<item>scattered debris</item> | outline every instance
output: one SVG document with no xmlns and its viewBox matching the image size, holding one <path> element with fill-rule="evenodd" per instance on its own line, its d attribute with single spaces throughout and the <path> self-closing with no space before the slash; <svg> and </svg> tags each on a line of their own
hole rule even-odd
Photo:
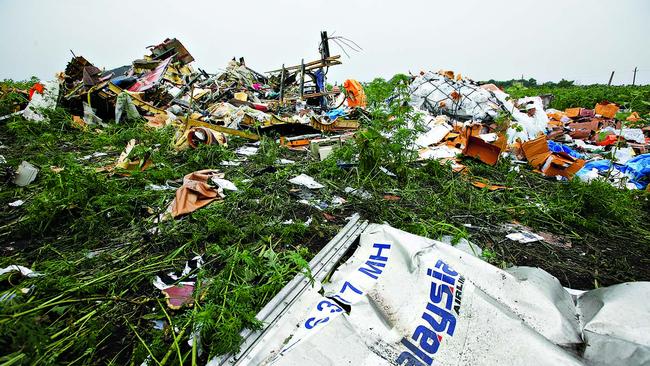
<svg viewBox="0 0 650 366">
<path fill-rule="evenodd" d="M 325 187 L 321 184 L 317 182 L 311 177 L 305 174 L 300 174 L 300 175 L 293 178 L 289 180 L 289 182 L 297 185 L 301 185 L 306 187 L 310 189 L 320 189 Z"/>
<path fill-rule="evenodd" d="M 356 196 L 363 199 L 368 199 L 372 198 L 372 195 L 368 192 L 364 190 L 360 189 L 355 189 L 351 187 L 346 187 L 344 190 L 345 193 L 348 193 Z"/>
<path fill-rule="evenodd" d="M 370 224 L 360 235 L 358 248 L 324 281 L 323 275 L 318 276 L 320 263 L 311 263 L 312 271 L 317 273 L 318 286 L 301 286 L 299 280 L 294 281 L 269 302 L 274 308 L 266 307 L 257 316 L 265 321 L 262 330 L 242 332 L 245 346 L 236 354 L 213 358 L 207 365 L 214 366 L 244 360 L 256 364 L 293 365 L 308 362 L 318 364 L 429 364 L 435 355 L 437 362 L 470 365 L 479 364 L 551 364 L 576 365 L 599 364 L 643 364 L 650 353 L 648 334 L 650 324 L 640 315 L 650 310 L 645 298 L 650 295 L 650 286 L 645 282 L 628 283 L 587 291 L 566 290 L 555 277 L 538 268 L 518 267 L 502 270 L 481 260 L 469 242 L 453 246 L 398 230 L 386 225 Z M 413 304 L 422 304 L 421 316 L 413 317 Z M 397 328 L 385 323 L 389 308 L 390 319 L 403 325 Z M 440 288 L 446 289 L 441 300 L 435 295 Z M 313 348 L 325 350 L 314 358 Z M 516 339 L 521 347 L 512 347 L 512 339 Z M 412 341 L 420 338 L 428 340 L 424 343 Z M 376 352 L 379 343 L 383 352 Z M 450 243 L 451 237 L 442 238 Z"/>
<path fill-rule="evenodd" d="M 19 199 L 19 200 L 14 201 L 9 203 L 8 205 L 12 207 L 18 207 L 23 205 L 24 203 L 24 201 Z"/>
<path fill-rule="evenodd" d="M 508 187 L 500 185 L 494 185 L 481 181 L 476 181 L 472 182 L 473 187 L 474 186 L 481 189 L 487 188 L 490 191 L 496 191 L 500 190 L 513 189 Z"/>
<path fill-rule="evenodd" d="M 272 303 L 274 312 L 284 306 L 303 305 L 278 327 L 258 359 L 239 358 L 245 363 L 299 364 L 314 360 L 313 345 L 342 343 L 317 360 L 335 364 L 350 363 L 348 348 L 361 354 L 352 364 L 378 364 L 381 357 L 396 356 L 387 362 L 406 364 L 432 363 L 425 347 L 442 346 L 441 360 L 466 346 L 468 358 L 507 332 L 552 353 L 553 360 L 604 359 L 581 346 L 611 341 L 610 333 L 598 334 L 598 314 L 579 314 L 592 324 L 576 324 L 577 310 L 597 308 L 602 297 L 597 294 L 587 306 L 577 309 L 575 303 L 595 292 L 573 293 L 574 304 L 551 276 L 539 270 L 516 268 L 504 271 L 481 262 L 514 263 L 496 250 L 524 249 L 524 258 L 534 249 L 554 247 L 588 257 L 579 237 L 586 229 L 540 202 L 542 179 L 562 193 L 587 186 L 556 183 L 577 177 L 584 181 L 603 179 L 620 188 L 647 189 L 650 180 L 649 127 L 643 127 L 646 116 L 609 102 L 560 110 L 548 109 L 548 95 L 514 98 L 492 84 L 481 85 L 452 71 L 426 72 L 407 77 L 386 101 L 366 100 L 377 91 L 351 78 L 340 85 L 327 84 L 328 68 L 341 64 L 340 57 L 329 55 L 329 41 L 342 38 L 322 35 L 318 59 L 261 73 L 251 69 L 243 58 L 233 58 L 222 71 L 211 73 L 194 66 L 194 56 L 175 38 L 150 47 L 143 57 L 117 69 L 100 68 L 75 54 L 57 82 L 32 83 L 20 93 L 31 97 L 13 106 L 1 120 L 20 115 L 37 123 L 15 118 L 13 123 L 38 126 L 52 136 L 55 122 L 64 121 L 57 133 L 85 139 L 80 149 L 64 136 L 59 147 L 66 159 L 43 160 L 27 154 L 23 157 L 46 167 L 37 183 L 6 195 L 6 205 L 3 227 L 9 243 L 0 250 L 13 255 L 26 246 L 56 258 L 54 264 L 33 263 L 45 273 L 64 262 L 86 267 L 60 299 L 64 305 L 90 283 L 102 289 L 101 296 L 72 306 L 84 322 L 62 315 L 46 338 L 63 344 L 59 337 L 71 330 L 80 335 L 96 304 L 135 304 L 147 327 L 163 330 L 164 340 L 185 341 L 200 355 L 202 331 L 207 330 L 214 345 L 236 348 L 235 329 L 255 324 L 249 316 L 287 282 L 287 277 L 305 270 L 304 261 L 311 253 L 324 270 L 310 278 L 298 277 L 293 284 L 307 284 L 308 298 Z M 322 255 L 315 253 L 328 236 L 358 208 L 434 238 L 450 232 L 438 242 L 377 225 L 368 227 L 353 257 L 341 257 L 363 228 L 340 232 L 337 247 Z M 449 305 L 425 313 L 458 325 L 456 339 L 412 322 L 413 295 L 434 303 L 426 290 L 437 280 L 453 285 Z M 501 229 L 494 218 L 512 220 L 528 208 L 558 220 L 557 235 L 515 224 Z M 37 309 L 37 323 L 66 308 L 30 308 L 31 300 L 60 301 L 32 289 L 16 287 L 0 295 L 0 302 L 30 293 L 19 315 Z M 108 285 L 92 279 L 94 262 L 102 263 L 102 278 L 131 281 L 120 289 L 148 288 L 152 273 L 159 297 L 126 291 L 106 296 Z M 24 160 L 17 170 L 3 165 L 5 181 L 24 187 L 35 181 L 39 169 Z M 83 230 L 91 231 L 104 230 L 75 258 L 52 243 L 82 243 Z M 215 342 L 214 327 L 198 322 L 214 309 L 221 309 L 215 324 L 238 320 Z M 182 272 L 169 272 L 180 260 L 204 251 L 208 263 L 203 270 L 212 277 L 198 282 L 196 270 L 204 263 L 200 255 L 187 262 Z M 387 114 L 387 129 L 379 129 L 375 112 L 386 112 L 398 102 L 407 114 Z M 18 271 L 29 278 L 40 275 L 22 266 L 8 266 L 0 274 Z M 539 361 L 533 351 L 512 356 L 521 363 Z M 48 228 L 46 241 L 32 240 L 32 228 Z M 76 178 L 89 178 L 94 187 L 69 188 Z M 164 295 L 167 306 L 151 315 L 150 300 L 160 301 Z M 12 229 L 28 225 L 25 235 L 14 241 Z M 421 329 L 421 345 L 409 343 L 414 329 Z M 540 217 L 524 213 L 522 222 L 535 226 Z M 337 272 L 330 258 L 350 258 Z M 439 209 L 467 205 L 473 208 L 467 213 Z M 207 284 L 220 286 L 213 294 L 198 293 Z M 492 236 L 483 249 L 469 241 Z M 498 363 L 494 353 L 480 354 L 486 363 Z M 519 194 L 533 185 L 541 190 L 523 198 Z M 12 164 L 22 159 L 23 150 L 7 156 Z M 173 309 L 174 322 L 162 320 L 166 308 Z M 361 318 L 370 322 L 373 332 L 355 322 Z M 202 214 L 186 215 L 220 200 Z M 156 260 L 132 263 L 145 253 Z M 210 307 L 197 306 L 205 297 L 212 296 Z M 500 238 L 522 243 L 544 242 L 552 245 L 519 245 Z M 589 280 L 600 280 L 603 275 L 590 270 Z M 169 352 L 187 353 L 184 343 Z M 514 353 L 503 339 L 503 355 Z M 56 106 L 65 108 L 65 117 L 57 117 Z M 36 206 L 46 218 L 33 219 Z M 41 349 L 30 343 L 12 348 Z M 342 311 L 341 303 L 354 308 L 354 313 Z M 231 182 L 214 165 L 225 167 Z M 386 328 L 386 319 L 403 325 Z M 81 360 L 73 352 L 60 358 Z M 188 317 L 181 309 L 201 311 Z M 158 348 L 144 362 L 153 363 Z M 499 207 L 482 210 L 483 202 Z M 516 184 L 519 178 L 528 179 L 526 186 Z M 389 351 L 376 353 L 376 344 Z M 113 362 L 127 362 L 118 354 Z M 530 169 L 547 177 L 531 176 Z M 28 256 L 8 263 L 32 260 Z M 285 317 L 274 313 L 273 321 Z"/>
<path fill-rule="evenodd" d="M 203 265 L 203 257 L 197 256 L 185 263 L 183 271 L 179 274 L 172 272 L 161 274 L 155 277 L 152 284 L 163 293 L 166 299 L 167 304 L 169 308 L 177 310 L 184 306 L 192 307 L 195 300 L 193 296 L 196 283 L 196 275 L 195 270 Z"/>
<path fill-rule="evenodd" d="M 18 265 L 11 265 L 1 269 L 0 270 L 0 275 L 3 275 L 7 273 L 16 272 L 20 272 L 22 276 L 29 277 L 37 277 L 43 275 L 39 273 L 34 271 L 26 267 Z"/>
<path fill-rule="evenodd" d="M 223 178 L 224 174 L 214 170 L 207 169 L 188 174 L 183 179 L 183 184 L 176 192 L 175 197 L 170 205 L 168 210 L 174 218 L 190 213 L 211 203 L 216 200 L 224 199 L 223 189 L 213 187 L 208 184 L 208 180 L 215 178 Z"/>
<path fill-rule="evenodd" d="M 511 240 L 526 244 L 526 243 L 530 243 L 542 240 L 544 240 L 545 239 L 541 236 L 527 231 L 523 231 L 521 232 L 513 233 L 506 235 L 507 238 Z"/>
<path fill-rule="evenodd" d="M 258 148 L 254 147 L 245 146 L 236 150 L 236 153 L 241 155 L 248 156 L 252 156 L 258 153 Z"/>
<path fill-rule="evenodd" d="M 18 168 L 13 182 L 17 185 L 23 187 L 28 185 L 33 182 L 36 178 L 39 169 L 30 163 L 25 161 L 22 161 Z"/>
<path fill-rule="evenodd" d="M 213 183 L 214 183 L 224 190 L 237 191 L 238 191 L 238 189 L 235 185 L 235 184 L 228 180 L 221 178 L 217 176 L 212 176 L 211 179 Z"/>
</svg>

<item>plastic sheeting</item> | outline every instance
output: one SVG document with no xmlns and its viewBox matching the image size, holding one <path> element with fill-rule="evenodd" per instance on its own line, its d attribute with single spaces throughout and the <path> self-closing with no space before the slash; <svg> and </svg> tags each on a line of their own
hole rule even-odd
<svg viewBox="0 0 650 366">
<path fill-rule="evenodd" d="M 483 120 L 496 118 L 501 103 L 491 92 L 463 80 L 454 80 L 437 73 L 428 72 L 415 78 L 409 88 L 411 98 L 410 103 L 413 107 L 429 112 L 433 115 L 446 114 L 462 120 Z"/>
<path fill-rule="evenodd" d="M 495 94 L 511 114 L 516 123 L 507 130 L 508 142 L 510 144 L 518 140 L 527 141 L 536 138 L 541 134 L 545 133 L 549 120 L 547 115 L 543 108 L 543 100 L 539 97 L 528 97 L 517 100 L 517 104 L 520 105 L 531 103 L 537 111 L 532 117 L 525 113 L 520 112 L 511 101 L 507 99 L 508 95 L 498 90 Z"/>
<path fill-rule="evenodd" d="M 465 80 L 456 80 L 437 73 L 428 72 L 415 78 L 408 89 L 411 97 L 410 103 L 413 107 L 427 112 L 434 116 L 442 114 L 447 115 L 459 120 L 478 120 L 485 121 L 494 120 L 500 112 L 509 113 L 513 119 L 512 127 L 507 130 L 508 143 L 512 143 L 517 140 L 526 141 L 533 139 L 544 133 L 549 120 L 543 108 L 543 100 L 539 97 L 530 97 L 519 99 L 516 105 L 532 104 L 537 111 L 532 117 L 525 113 L 520 112 L 508 95 L 497 88 L 489 85 L 482 87 Z"/>
<path fill-rule="evenodd" d="M 56 79 L 52 81 L 47 81 L 43 83 L 44 90 L 42 94 L 37 92 L 33 94 L 29 103 L 22 113 L 23 117 L 26 119 L 34 121 L 43 121 L 47 119 L 42 113 L 47 110 L 52 110 L 56 108 L 59 94 L 60 84 Z"/>
<path fill-rule="evenodd" d="M 120 123 L 124 116 L 128 120 L 136 120 L 140 118 L 140 115 L 135 105 L 132 100 L 130 95 L 126 92 L 121 92 L 117 97 L 115 105 L 115 122 Z"/>
<path fill-rule="evenodd" d="M 548 144 L 549 150 L 556 153 L 563 152 L 577 159 L 579 159 L 583 158 L 583 155 L 567 146 L 559 143 L 557 143 L 551 140 L 548 140 Z"/>
<path fill-rule="evenodd" d="M 629 179 L 630 183 L 634 185 L 632 188 L 645 189 L 650 182 L 650 154 L 641 154 L 630 159 L 624 164 L 613 164 L 613 171 L 625 174 Z M 612 161 L 605 159 L 588 162 L 576 175 L 583 180 L 589 180 L 589 174 L 594 170 L 601 172 L 608 171 L 612 165 Z"/>
<path fill-rule="evenodd" d="M 627 161 L 627 163 L 623 166 L 622 171 L 626 174 L 631 178 L 630 182 L 636 185 L 637 189 L 645 189 L 650 182 L 650 154 L 643 154 L 635 157 Z"/>
<path fill-rule="evenodd" d="M 561 286 L 558 280 L 540 269 L 520 267 L 504 271 L 447 244 L 414 235 L 383 225 L 370 225 L 361 236 L 359 246 L 353 256 L 338 268 L 321 292 L 318 284 L 294 302 L 279 321 L 270 328 L 263 341 L 249 348 L 246 354 L 227 360 L 212 359 L 208 365 L 238 364 L 255 365 L 534 365 L 644 365 L 650 360 L 650 303 L 646 300 L 650 294 L 650 283 L 631 283 L 580 293 L 576 304 L 571 294 Z"/>
</svg>

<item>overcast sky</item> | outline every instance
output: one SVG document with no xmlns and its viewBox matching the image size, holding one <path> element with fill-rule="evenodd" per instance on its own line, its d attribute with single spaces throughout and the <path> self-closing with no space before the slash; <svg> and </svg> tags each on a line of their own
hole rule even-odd
<svg viewBox="0 0 650 366">
<path fill-rule="evenodd" d="M 71 55 L 69 49 L 85 57 L 99 67 L 112 68 L 127 64 L 146 53 L 146 46 L 158 43 L 168 36 L 180 39 L 196 59 L 195 65 L 212 72 L 219 71 L 232 56 L 245 56 L 248 66 L 263 71 L 318 58 L 319 31 L 324 30 L 352 39 L 364 48 L 362 52 L 343 56 L 344 65 L 330 69 L 330 81 L 354 78 L 363 81 L 409 71 L 451 69 L 477 80 L 518 78 L 522 76 L 543 81 L 565 78 L 584 83 L 606 83 L 611 71 L 615 69 L 614 84 L 631 84 L 634 66 L 638 66 L 637 83 L 650 83 L 650 0 L 588 1 L 557 0 L 547 1 L 495 0 L 434 1 L 430 0 L 315 0 L 181 1 L 159 0 L 144 1 L 108 0 L 0 0 L 0 78 L 24 79 L 33 75 L 50 79 L 55 72 L 63 70 Z M 332 44 L 332 55 L 339 51 Z"/>
</svg>

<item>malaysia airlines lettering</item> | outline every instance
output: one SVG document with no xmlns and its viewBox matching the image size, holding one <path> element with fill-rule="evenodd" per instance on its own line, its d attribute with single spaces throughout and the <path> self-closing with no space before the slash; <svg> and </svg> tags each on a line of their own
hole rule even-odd
<svg viewBox="0 0 650 366">
<path fill-rule="evenodd" d="M 462 299 L 462 289 L 465 279 L 441 260 L 437 260 L 433 268 L 428 268 L 426 273 L 432 279 L 429 294 L 429 300 L 421 317 L 421 324 L 416 327 L 410 338 L 403 338 L 401 342 L 408 350 L 401 353 L 396 360 L 397 365 L 412 366 L 431 366 L 433 362 L 433 356 L 439 349 L 444 336 L 453 336 L 455 331 L 457 318 L 459 313 Z"/>
<path fill-rule="evenodd" d="M 390 244 L 375 243 L 372 248 L 375 249 L 365 262 L 358 269 L 358 271 L 376 281 L 384 270 L 388 261 L 388 257 L 391 246 Z M 325 300 L 318 304 L 317 308 L 319 315 L 307 319 L 303 325 L 307 329 L 311 330 L 321 324 L 327 323 L 331 318 L 330 314 L 343 312 L 343 310 L 340 306 L 332 302 Z M 330 299 L 337 300 L 343 304 L 350 305 L 354 302 L 347 299 L 345 297 L 363 295 L 362 287 L 356 285 L 346 280 L 337 294 L 329 297 Z"/>
</svg>

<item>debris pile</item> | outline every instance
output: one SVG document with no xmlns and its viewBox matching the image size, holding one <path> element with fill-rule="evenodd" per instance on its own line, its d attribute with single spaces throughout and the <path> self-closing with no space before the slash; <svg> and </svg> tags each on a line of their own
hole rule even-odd
<svg viewBox="0 0 650 366">
<path fill-rule="evenodd" d="M 591 180 L 602 176 L 618 186 L 645 189 L 650 181 L 650 157 L 648 153 L 650 128 L 635 127 L 635 123 L 642 121 L 638 113 L 633 111 L 622 112 L 620 106 L 606 101 L 597 104 L 592 108 L 570 108 L 564 111 L 545 109 L 546 102 L 542 96 L 513 99 L 493 84 L 479 84 L 451 71 L 422 72 L 413 78 L 409 89 L 411 106 L 424 114 L 423 124 L 425 132 L 419 135 L 415 143 L 421 159 L 451 160 L 458 165 L 461 161 L 455 157 L 461 154 L 477 159 L 489 165 L 495 165 L 502 156 L 510 156 L 514 162 L 526 161 L 542 174 L 560 179 L 571 179 L 576 176 L 583 180 Z"/>
<path fill-rule="evenodd" d="M 330 56 L 327 32 L 322 32 L 319 60 L 286 66 L 264 73 L 257 72 L 248 66 L 244 58 L 232 59 L 221 72 L 210 73 L 192 66 L 194 58 L 178 39 L 167 39 L 157 45 L 148 47 L 150 53 L 139 59 L 133 60 L 132 64 L 112 69 L 101 69 L 83 57 L 74 55 L 63 73 L 59 74 L 57 80 L 37 85 L 29 104 L 22 114 L 26 119 L 43 120 L 42 110 L 53 109 L 58 101 L 72 113 L 75 125 L 84 128 L 88 126 L 105 125 L 105 121 L 113 120 L 117 123 L 138 120 L 146 121 L 149 126 L 156 128 L 172 125 L 177 129 L 175 149 L 194 148 L 202 144 L 227 144 L 228 136 L 238 136 L 257 141 L 261 135 L 280 136 L 281 145 L 306 150 L 312 140 L 325 138 L 324 134 L 340 135 L 360 128 L 359 118 L 365 117 L 366 99 L 362 85 L 357 80 L 347 80 L 340 86 L 327 87 L 327 73 L 330 67 L 341 64 L 339 55 Z"/>
</svg>

